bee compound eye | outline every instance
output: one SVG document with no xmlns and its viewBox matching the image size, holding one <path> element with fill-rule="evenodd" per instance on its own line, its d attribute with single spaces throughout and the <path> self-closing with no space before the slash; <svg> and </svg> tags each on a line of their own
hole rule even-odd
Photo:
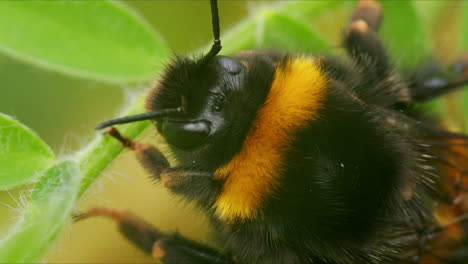
<svg viewBox="0 0 468 264">
<path fill-rule="evenodd" d="M 242 71 L 242 67 L 243 67 L 241 63 L 231 58 L 223 56 L 219 56 L 218 61 L 219 64 L 228 72 L 233 75 L 237 75 L 238 74 Z"/>
<path fill-rule="evenodd" d="M 191 121 L 169 120 L 164 120 L 161 125 L 161 133 L 166 139 L 169 143 L 179 148 L 187 150 L 194 148 L 203 144 L 203 143 L 210 133 L 211 130 L 209 122 L 204 120 Z"/>
</svg>

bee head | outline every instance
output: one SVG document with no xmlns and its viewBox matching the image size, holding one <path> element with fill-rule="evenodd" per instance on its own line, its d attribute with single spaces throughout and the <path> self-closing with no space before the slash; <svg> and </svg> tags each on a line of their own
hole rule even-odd
<svg viewBox="0 0 468 264">
<path fill-rule="evenodd" d="M 236 151 L 242 143 L 242 137 L 246 134 L 253 116 L 259 105 L 265 97 L 273 75 L 274 69 L 272 61 L 267 56 L 241 55 L 233 58 L 217 55 L 221 49 L 221 42 L 219 38 L 219 26 L 218 11 L 216 1 L 211 0 L 211 7 L 214 42 L 209 52 L 200 58 L 191 58 L 184 56 L 177 56 L 167 67 L 156 87 L 152 90 L 147 98 L 146 107 L 148 113 L 115 119 L 101 123 L 97 129 L 119 124 L 147 120 L 154 120 L 158 130 L 169 144 L 180 150 L 192 153 L 204 151 L 215 159 L 205 159 L 209 163 L 213 164 Z M 220 144 L 225 147 L 219 149 Z"/>
<path fill-rule="evenodd" d="M 184 150 L 189 150 L 200 147 L 214 138 L 229 125 L 230 107 L 233 103 L 228 101 L 230 97 L 244 89 L 247 75 L 246 67 L 235 59 L 223 56 L 215 56 L 207 62 L 204 57 L 198 60 L 190 59 L 186 57 L 177 57 L 167 69 L 161 80 L 147 99 L 147 112 L 159 112 L 168 109 L 180 109 L 182 110 L 157 121 L 157 128 L 170 144 Z"/>
<path fill-rule="evenodd" d="M 147 108 L 149 112 L 144 114 L 115 119 L 104 122 L 97 126 L 97 129 L 119 124 L 151 119 L 155 120 L 162 119 L 158 124 L 158 129 L 169 142 L 182 149 L 190 149 L 201 145 L 207 137 L 211 135 L 222 123 L 217 113 L 221 112 L 223 101 L 221 86 L 225 80 L 219 80 L 218 76 L 223 76 L 224 72 L 218 70 L 218 66 L 236 76 L 243 70 L 241 64 L 229 58 L 216 56 L 222 48 L 219 37 L 220 33 L 218 11 L 216 0 L 210 0 L 211 7 L 214 42 L 209 52 L 199 60 L 193 60 L 178 57 L 171 66 L 167 68 L 162 83 L 154 90 L 162 90 L 167 92 L 157 93 L 152 93 L 148 98 Z M 179 99 L 174 101 L 174 95 Z M 193 87 L 201 87 L 194 90 Z M 190 104 L 187 102 L 190 97 Z"/>
</svg>

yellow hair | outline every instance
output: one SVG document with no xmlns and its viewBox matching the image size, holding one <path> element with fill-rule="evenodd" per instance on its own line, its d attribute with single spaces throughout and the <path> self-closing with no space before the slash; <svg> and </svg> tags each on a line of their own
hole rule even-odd
<svg viewBox="0 0 468 264">
<path fill-rule="evenodd" d="M 221 193 L 214 205 L 216 215 L 222 220 L 229 221 L 236 219 L 247 219 L 260 217 L 262 204 L 266 198 L 274 194 L 274 190 L 279 184 L 279 178 L 285 170 L 285 155 L 294 140 L 294 135 L 309 122 L 318 118 L 317 113 L 322 104 L 327 84 L 327 80 L 316 59 L 309 57 L 297 57 L 283 65 L 278 66 L 271 88 L 264 104 L 259 110 L 257 116 L 254 120 L 241 149 L 229 162 L 215 172 L 215 178 L 226 180 Z"/>
</svg>

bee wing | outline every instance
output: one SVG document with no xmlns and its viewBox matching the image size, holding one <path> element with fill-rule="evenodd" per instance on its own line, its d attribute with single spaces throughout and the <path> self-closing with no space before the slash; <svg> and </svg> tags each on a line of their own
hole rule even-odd
<svg viewBox="0 0 468 264">
<path fill-rule="evenodd" d="M 430 208 L 432 208 L 431 216 L 424 218 L 423 228 L 413 229 L 413 241 L 407 252 L 407 259 L 417 260 L 416 263 L 465 263 L 468 259 L 468 198 L 467 194 L 468 188 L 468 139 L 465 135 L 451 132 L 429 126 L 425 127 L 419 126 L 419 132 L 424 135 L 417 145 L 425 150 L 420 152 L 427 168 L 432 168 L 435 182 L 427 185 L 431 188 L 432 198 Z"/>
<path fill-rule="evenodd" d="M 436 137 L 432 140 L 427 142 L 429 146 L 433 149 L 435 154 L 434 161 L 434 165 L 438 167 L 440 177 L 438 184 L 438 194 L 439 198 L 434 209 L 434 214 L 438 223 L 433 229 L 433 238 L 428 245 L 427 255 L 430 255 L 434 259 L 436 255 L 447 263 L 465 263 L 468 259 L 468 198 L 467 194 L 468 188 L 468 139 L 453 137 Z"/>
<path fill-rule="evenodd" d="M 375 110 L 382 114 L 389 125 L 397 133 L 401 134 L 414 148 L 416 162 L 414 168 L 410 169 L 400 192 L 404 201 L 402 205 L 405 217 L 392 224 L 394 230 L 385 236 L 389 244 L 395 244 L 403 245 L 403 251 L 395 254 L 393 259 L 385 263 L 430 263 L 451 264 L 466 263 L 468 259 L 468 136 L 460 133 L 451 132 L 429 122 L 425 122 L 399 112 L 380 108 Z"/>
</svg>

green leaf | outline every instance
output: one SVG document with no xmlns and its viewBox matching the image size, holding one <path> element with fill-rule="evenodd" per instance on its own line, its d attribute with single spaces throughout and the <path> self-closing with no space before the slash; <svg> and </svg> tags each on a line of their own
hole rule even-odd
<svg viewBox="0 0 468 264">
<path fill-rule="evenodd" d="M 462 17 L 462 30 L 458 33 L 462 36 L 462 40 L 461 51 L 463 54 L 468 54 L 468 34 L 466 33 L 468 29 L 468 1 L 463 1 L 462 11 L 460 12 Z"/>
<path fill-rule="evenodd" d="M 319 33 L 315 32 L 312 27 L 301 21 L 290 16 L 274 11 L 267 9 L 260 13 L 261 18 L 263 21 L 262 30 L 258 45 L 262 46 L 264 48 L 275 48 L 289 52 L 306 52 L 321 53 L 329 51 L 329 44 L 321 37 Z"/>
<path fill-rule="evenodd" d="M 344 4 L 353 1 L 319 1 L 287 1 L 281 2 L 280 10 L 281 10 L 290 15 L 298 17 L 305 19 L 312 19 L 325 13 L 338 8 Z"/>
<path fill-rule="evenodd" d="M 421 19 L 423 20 L 424 24 L 429 25 L 433 22 L 435 18 L 440 15 L 440 11 L 447 2 L 448 1 L 413 1 L 413 4 L 417 11 Z"/>
<path fill-rule="evenodd" d="M 0 190 L 12 188 L 30 181 L 39 176 L 38 172 L 42 171 L 52 164 L 54 160 L 54 155 L 49 147 L 35 134 L 28 128 L 6 115 L 0 113 Z"/>
<path fill-rule="evenodd" d="M 18 1 L 2 1 L 0 5 L 0 51 L 29 63 L 38 65 L 46 68 L 75 76 L 110 82 L 122 82 L 151 80 L 161 60 L 167 56 L 167 50 L 161 39 L 144 20 L 122 4 L 114 1 Z"/>
<path fill-rule="evenodd" d="M 262 7 L 259 11 L 255 12 L 255 16 L 248 17 L 247 19 L 226 33 L 222 39 L 223 43 L 229 43 L 224 46 L 221 54 L 232 54 L 238 51 L 257 49 L 267 49 L 272 48 L 286 51 L 309 52 L 320 53 L 329 51 L 329 44 L 321 37 L 320 33 L 314 31 L 312 27 L 303 21 L 302 16 L 296 14 L 296 16 L 285 15 L 274 8 L 268 7 Z M 315 10 L 316 4 L 308 8 Z"/>
<path fill-rule="evenodd" d="M 252 49 L 255 47 L 257 42 L 256 37 L 256 30 L 257 28 L 256 21 L 252 19 L 248 19 L 246 20 L 224 34 L 222 38 L 222 43 L 228 43 L 224 44 L 222 51 L 221 49 L 221 54 L 231 55 L 238 51 Z M 209 46 L 203 50 L 209 50 L 212 44 L 208 44 Z"/>
<path fill-rule="evenodd" d="M 70 215 L 76 201 L 79 184 L 79 170 L 76 163 L 71 161 L 65 161 L 55 165 L 46 171 L 34 188 L 28 208 L 23 214 L 20 221 L 18 221 L 5 238 L 0 241 L 0 263 L 30 263 L 37 262 L 56 238 L 66 223 Z"/>
<path fill-rule="evenodd" d="M 415 67 L 430 55 L 431 47 L 430 39 L 426 27 L 424 27 L 423 22 L 412 1 L 380 1 L 384 12 L 384 21 L 379 32 L 385 44 L 389 47 L 390 51 L 397 63 L 399 65 L 406 69 L 412 69 Z"/>
<path fill-rule="evenodd" d="M 468 1 L 463 1 L 462 4 L 462 9 L 460 13 L 462 18 L 460 31 L 456 32 L 460 35 L 461 42 L 459 46 L 459 51 L 461 56 L 464 56 L 465 59 L 468 60 L 468 34 L 465 32 L 468 32 Z M 464 117 L 468 116 L 468 85 L 466 85 L 464 90 L 461 104 L 462 103 L 464 111 Z M 468 128 L 468 125 L 465 121 L 465 127 L 464 125 L 465 132 Z"/>
<path fill-rule="evenodd" d="M 343 31 L 349 19 L 356 2 L 355 0 L 343 1 L 331 1 L 315 0 L 313 1 L 281 1 L 282 10 L 289 15 L 298 18 L 306 23 L 317 32 L 321 34 L 320 36 L 326 40 L 331 44 L 331 50 L 341 42 Z"/>
</svg>

